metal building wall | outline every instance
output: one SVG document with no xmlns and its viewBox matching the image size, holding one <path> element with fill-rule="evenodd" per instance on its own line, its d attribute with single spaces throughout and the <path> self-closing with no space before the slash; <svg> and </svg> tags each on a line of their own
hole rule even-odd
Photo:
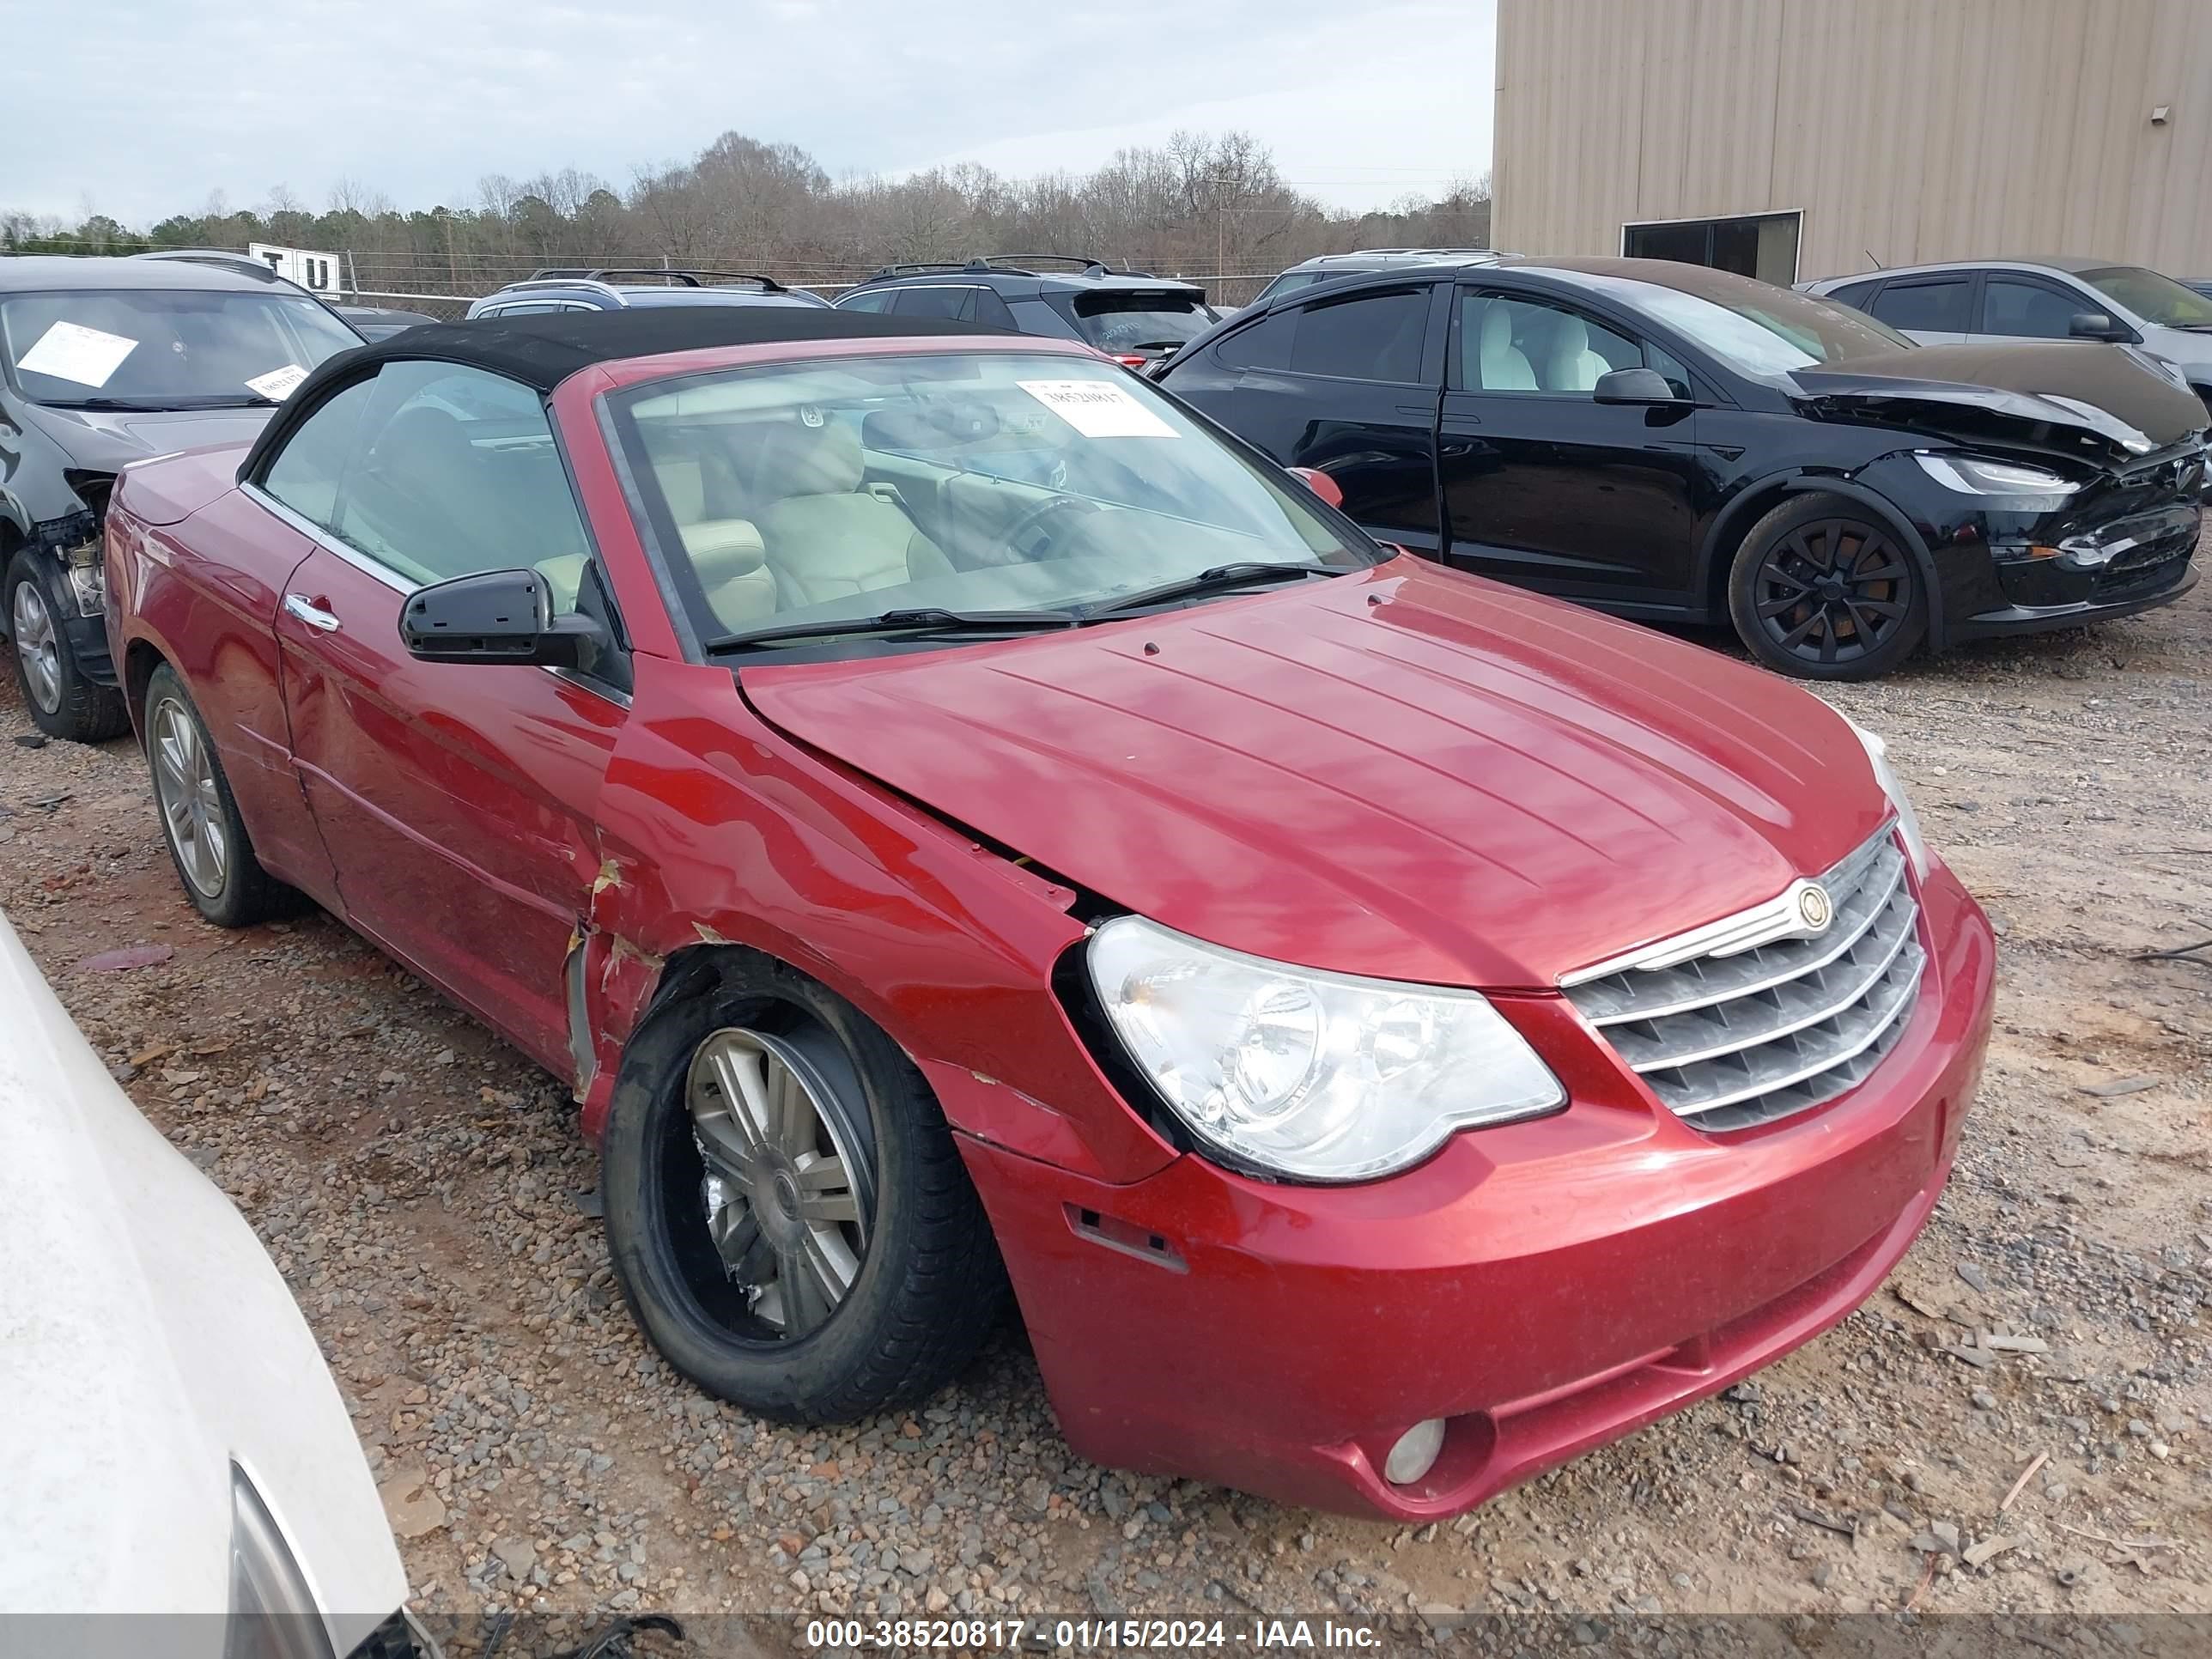
<svg viewBox="0 0 2212 1659">
<path fill-rule="evenodd" d="M 2212 0 L 1499 0 L 1492 239 L 1498 246 L 1538 253 L 1617 254 L 1622 223 L 1802 209 L 1800 279 L 1928 260 L 2033 253 L 2081 254 L 2147 264 L 2181 276 L 2212 277 Z M 2157 105 L 2171 107 L 2165 125 L 2149 122 Z"/>
</svg>

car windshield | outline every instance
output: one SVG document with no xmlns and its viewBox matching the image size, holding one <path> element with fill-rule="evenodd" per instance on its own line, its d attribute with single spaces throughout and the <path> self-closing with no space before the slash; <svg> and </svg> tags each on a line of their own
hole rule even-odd
<svg viewBox="0 0 2212 1659">
<path fill-rule="evenodd" d="M 282 400 L 308 371 L 335 353 L 362 343 L 361 337 L 320 304 L 302 295 L 208 289 L 97 289 L 0 295 L 0 356 L 26 398 L 48 406 L 158 410 L 240 406 Z"/>
<path fill-rule="evenodd" d="M 2145 268 L 2117 266 L 2081 272 L 2081 279 L 2104 295 L 2154 325 L 2185 329 L 2212 329 L 2212 300 L 2158 272 Z"/>
<path fill-rule="evenodd" d="M 1212 325 L 1213 318 L 1198 295 L 1180 292 L 1110 291 L 1081 294 L 1057 301 L 1088 343 L 1107 352 L 1132 351 L 1182 345 Z"/>
<path fill-rule="evenodd" d="M 1588 275 L 1577 277 L 1679 331 L 1741 374 L 1769 378 L 1808 367 L 1916 348 L 1914 341 L 1865 314 L 1831 301 L 1770 284 L 1714 273 L 1715 279 L 1695 292 L 1636 279 Z"/>
<path fill-rule="evenodd" d="M 1065 355 L 948 352 L 759 366 L 648 384 L 611 399 L 615 422 L 653 532 L 696 633 L 704 640 L 916 609 L 1063 615 L 1245 563 L 1346 571 L 1374 563 L 1381 550 L 1324 514 L 1275 469 L 1240 454 L 1146 383 L 1107 362 Z"/>
</svg>

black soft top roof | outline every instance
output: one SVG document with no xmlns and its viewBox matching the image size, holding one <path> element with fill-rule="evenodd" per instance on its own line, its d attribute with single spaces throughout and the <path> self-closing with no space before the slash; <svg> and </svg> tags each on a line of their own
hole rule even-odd
<svg viewBox="0 0 2212 1659">
<path fill-rule="evenodd" d="M 1003 336 L 1006 331 L 940 319 L 899 318 L 818 307 L 688 306 L 607 311 L 564 312 L 424 325 L 332 356 L 308 374 L 264 429 L 240 465 L 237 477 L 246 480 L 331 391 L 365 377 L 386 362 L 428 360 L 481 368 L 549 393 L 569 376 L 597 363 L 707 348 L 798 342 L 950 335 Z"/>
</svg>

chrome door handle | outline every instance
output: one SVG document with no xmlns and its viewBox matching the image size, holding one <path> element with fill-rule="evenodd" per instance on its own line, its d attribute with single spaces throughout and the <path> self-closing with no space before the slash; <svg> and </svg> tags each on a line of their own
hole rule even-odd
<svg viewBox="0 0 2212 1659">
<path fill-rule="evenodd" d="M 283 608 L 289 614 L 312 628 L 323 632 L 336 632 L 342 625 L 337 615 L 315 605 L 313 601 L 297 594 L 288 594 L 283 600 Z"/>
</svg>

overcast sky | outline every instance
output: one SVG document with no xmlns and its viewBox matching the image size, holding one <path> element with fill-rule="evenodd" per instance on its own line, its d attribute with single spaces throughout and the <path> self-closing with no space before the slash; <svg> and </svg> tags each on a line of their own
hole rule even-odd
<svg viewBox="0 0 2212 1659">
<path fill-rule="evenodd" d="M 1249 129 L 1271 147 L 1284 176 L 1333 204 L 1364 208 L 1480 173 L 1490 165 L 1494 10 L 1490 0 L 1121 0 L 1108 5 L 1009 0 L 626 0 L 592 7 L 514 0 L 99 0 L 96 17 L 52 0 L 0 0 L 0 94 L 13 113 L 0 166 L 0 207 L 76 216 L 88 207 L 131 224 L 200 209 L 216 189 L 234 206 L 259 206 L 280 183 L 319 210 L 340 178 L 352 178 L 409 207 L 472 202 L 478 178 L 576 167 L 624 187 L 635 167 L 684 158 L 726 129 L 806 149 L 835 176 L 974 160 L 1013 174 L 1096 166 L 1124 143 L 1159 142 L 1177 127 Z"/>
</svg>

